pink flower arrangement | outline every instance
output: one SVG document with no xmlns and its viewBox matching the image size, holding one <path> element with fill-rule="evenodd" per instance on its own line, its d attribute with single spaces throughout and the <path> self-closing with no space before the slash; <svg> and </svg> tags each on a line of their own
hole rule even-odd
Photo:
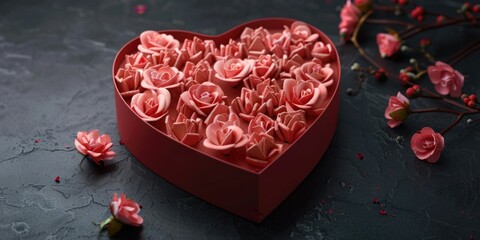
<svg viewBox="0 0 480 240">
<path fill-rule="evenodd" d="M 430 163 L 436 163 L 439 159 L 442 152 L 444 148 L 444 138 L 440 133 L 436 133 L 434 130 L 429 127 L 424 127 L 418 132 L 413 135 L 411 141 L 411 148 L 417 158 L 421 160 L 424 160 Z"/>
<path fill-rule="evenodd" d="M 459 72 L 454 69 L 449 65 L 441 61 L 437 61 L 434 66 L 429 66 L 427 70 L 428 74 L 431 81 L 435 86 L 435 90 L 442 95 L 446 95 L 450 94 L 451 97 L 460 97 L 462 93 L 462 89 L 464 84 L 464 76 Z"/>
<path fill-rule="evenodd" d="M 225 43 L 217 45 L 214 41 L 196 37 L 184 39 L 182 44 L 173 36 L 152 31 L 146 31 L 141 34 L 137 52 L 126 56 L 126 60 L 115 74 L 116 85 L 127 103 L 138 117 L 181 143 L 203 151 L 227 155 L 234 151 L 245 157 L 246 163 L 255 168 L 261 168 L 267 165 L 285 149 L 283 145 L 292 143 L 305 132 L 308 126 L 307 119 L 311 122 L 324 110 L 330 98 L 329 87 L 336 81 L 333 69 L 330 65 L 336 55 L 332 44 L 319 41 L 320 34 L 313 31 L 307 23 L 295 22 L 279 31 L 271 32 L 265 28 L 245 28 L 238 39 L 231 39 Z"/>
<path fill-rule="evenodd" d="M 378 47 L 382 58 L 389 57 L 393 56 L 396 53 L 400 50 L 401 43 L 399 38 L 391 34 L 383 33 L 378 33 L 376 38 Z"/>
<path fill-rule="evenodd" d="M 115 152 L 110 150 L 113 144 L 109 135 L 105 134 L 100 135 L 98 130 L 91 130 L 90 132 L 86 132 L 82 131 L 78 132 L 76 138 L 74 142 L 76 149 L 82 154 L 90 157 L 90 158 L 95 164 L 100 165 L 102 161 L 111 160 L 115 156 Z"/>
<path fill-rule="evenodd" d="M 409 100 L 403 95 L 399 92 L 398 91 L 397 96 L 391 96 L 389 100 L 388 105 L 385 110 L 385 117 L 388 121 L 388 124 L 390 128 L 394 128 L 398 126 L 408 117 L 409 111 Z"/>
</svg>

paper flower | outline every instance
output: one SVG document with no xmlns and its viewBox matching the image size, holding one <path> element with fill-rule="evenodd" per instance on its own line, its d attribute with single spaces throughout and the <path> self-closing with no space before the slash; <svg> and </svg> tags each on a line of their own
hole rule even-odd
<svg viewBox="0 0 480 240">
<path fill-rule="evenodd" d="M 279 68 L 277 63 L 275 59 L 270 55 L 260 55 L 258 59 L 255 60 L 253 67 L 252 75 L 258 77 L 266 79 L 267 78 L 276 78 L 279 73 Z"/>
<path fill-rule="evenodd" d="M 283 87 L 285 94 L 285 96 L 287 111 L 300 110 L 304 110 L 310 115 L 317 116 L 323 111 L 324 107 L 323 105 L 328 96 L 328 92 L 324 84 L 320 82 L 311 80 L 305 81 L 299 81 L 292 79 L 286 79 L 284 82 Z"/>
<path fill-rule="evenodd" d="M 388 124 L 390 128 L 394 128 L 401 124 L 403 121 L 407 119 L 409 111 L 409 102 L 408 98 L 407 98 L 399 92 L 398 91 L 397 96 L 391 96 L 388 103 L 388 106 L 386 107 L 384 116 L 388 120 Z"/>
<path fill-rule="evenodd" d="M 303 22 L 297 21 L 290 26 L 291 40 L 293 44 L 296 44 L 300 42 L 303 43 L 308 43 L 316 41 L 319 36 L 317 33 L 311 34 L 311 30 L 307 24 Z"/>
<path fill-rule="evenodd" d="M 299 110 L 299 111 L 290 112 L 286 112 L 280 113 L 277 117 L 275 124 L 275 129 L 276 135 L 280 140 L 288 143 L 292 143 L 306 131 L 307 126 L 305 118 L 305 115 L 303 111 Z"/>
<path fill-rule="evenodd" d="M 259 135 L 268 135 L 272 137 L 274 137 L 275 131 L 275 121 L 266 115 L 265 114 L 259 113 L 254 119 L 249 122 L 248 129 L 248 133 L 251 134 L 255 133 Z"/>
<path fill-rule="evenodd" d="M 382 58 L 389 57 L 393 56 L 396 53 L 400 50 L 401 43 L 399 38 L 391 34 L 383 33 L 378 33 L 376 37 L 377 44 Z"/>
<path fill-rule="evenodd" d="M 341 10 L 340 15 L 341 21 L 338 27 L 339 27 L 339 33 L 343 41 L 349 41 L 359 21 L 360 16 L 361 12 L 356 6 L 351 3 L 351 0 L 347 0 L 346 3 Z"/>
<path fill-rule="evenodd" d="M 271 160 L 281 152 L 283 148 L 283 144 L 276 144 L 273 137 L 269 135 L 260 135 L 255 132 L 249 137 L 249 142 L 247 146 L 246 158 L 246 162 L 251 165 L 257 167 L 262 168 L 266 166 Z"/>
<path fill-rule="evenodd" d="M 247 55 L 251 57 L 255 58 L 261 55 L 267 54 L 269 51 L 269 47 L 267 41 L 267 37 L 271 34 L 265 28 L 261 27 L 254 29 L 248 27 L 246 28 L 245 28 L 240 37 L 242 43 L 244 43 L 247 51 Z"/>
<path fill-rule="evenodd" d="M 277 84 L 273 84 L 269 81 L 265 81 L 257 85 L 257 92 L 259 93 L 262 100 L 266 107 L 266 114 L 271 117 L 277 116 L 280 112 L 285 112 L 287 109 L 285 105 L 285 95 L 283 90 Z M 276 81 L 271 81 L 274 82 Z"/>
<path fill-rule="evenodd" d="M 213 77 L 213 70 L 208 61 L 203 60 L 195 64 L 191 62 L 186 62 L 183 71 L 185 79 L 185 86 L 186 84 L 188 89 L 192 85 L 197 84 L 209 81 L 211 81 Z"/>
<path fill-rule="evenodd" d="M 333 48 L 330 43 L 326 44 L 325 44 L 322 42 L 319 41 L 314 44 L 310 54 L 312 55 L 312 57 L 319 59 L 322 63 L 323 64 L 330 62 L 333 58 Z"/>
<path fill-rule="evenodd" d="M 149 67 L 153 65 L 152 64 L 151 59 L 147 58 L 150 57 L 141 52 L 138 52 L 134 54 L 126 55 L 125 60 L 125 68 L 132 68 L 136 70 L 141 70 Z"/>
<path fill-rule="evenodd" d="M 231 103 L 230 107 L 231 111 L 237 114 L 246 121 L 249 121 L 255 118 L 258 113 L 266 113 L 266 105 L 262 101 L 257 91 L 245 88 L 242 88 L 240 97 L 235 98 Z"/>
<path fill-rule="evenodd" d="M 210 49 L 206 47 L 206 45 L 203 40 L 197 37 L 194 37 L 193 40 L 187 39 L 184 40 L 181 50 L 183 51 L 183 50 L 187 52 L 188 56 L 188 61 L 193 63 L 196 64 L 202 60 L 206 60 L 208 62 L 212 62 L 214 58 L 213 53 Z"/>
<path fill-rule="evenodd" d="M 232 149 L 244 147 L 248 141 L 248 139 L 241 128 L 233 121 L 229 121 L 223 122 L 219 121 L 215 121 L 206 127 L 206 138 L 203 143 L 205 147 L 214 150 L 219 151 L 223 154 L 228 155 Z"/>
<path fill-rule="evenodd" d="M 435 90 L 442 95 L 446 95 L 450 94 L 451 97 L 461 97 L 462 90 L 464 83 L 464 76 L 459 72 L 454 69 L 449 65 L 441 61 L 437 61 L 434 66 L 429 66 L 427 69 L 428 75 L 431 81 L 435 86 Z"/>
<path fill-rule="evenodd" d="M 124 225 L 128 225 L 136 227 L 140 227 L 144 222 L 143 218 L 139 214 L 141 208 L 138 203 L 131 199 L 126 198 L 125 194 L 120 194 L 120 199 L 117 194 L 118 193 L 114 193 L 112 201 L 109 205 L 109 209 L 112 215 L 112 216 L 100 223 L 100 230 L 107 228 L 109 236 L 111 237 L 117 234 L 121 230 Z"/>
<path fill-rule="evenodd" d="M 180 112 L 175 121 L 171 116 L 167 116 L 165 122 L 166 126 L 167 134 L 173 138 L 189 146 L 194 146 L 203 138 L 201 134 L 203 126 L 203 123 L 201 119 L 196 117 L 196 113 L 190 119 L 186 117 Z"/>
<path fill-rule="evenodd" d="M 214 84 L 210 82 L 205 82 L 201 84 L 196 84 L 190 87 L 187 91 L 182 93 L 178 102 L 177 111 L 182 112 L 185 116 L 189 117 L 195 112 L 199 115 L 205 117 L 209 115 L 215 107 L 219 104 L 224 104 L 226 99 L 223 90 L 219 86 Z"/>
<path fill-rule="evenodd" d="M 269 47 L 270 52 L 278 57 L 282 58 L 284 54 L 288 54 L 288 50 L 291 42 L 291 35 L 289 31 L 290 30 L 281 32 L 275 33 L 273 33 L 269 35 L 267 35 L 267 43 Z"/>
<path fill-rule="evenodd" d="M 168 113 L 168 109 L 170 105 L 171 100 L 171 96 L 168 90 L 163 88 L 160 88 L 156 90 L 146 90 L 145 92 L 136 94 L 132 97 L 130 105 L 132 109 L 139 117 L 145 121 L 150 122 L 157 121 Z"/>
<path fill-rule="evenodd" d="M 424 160 L 430 163 L 436 163 L 439 159 L 442 152 L 444 148 L 444 138 L 440 133 L 436 133 L 434 130 L 429 127 L 424 127 L 418 132 L 413 135 L 411 141 L 411 148 L 417 158 L 421 160 Z"/>
<path fill-rule="evenodd" d="M 152 54 L 149 56 L 151 60 L 151 66 L 144 68 L 152 68 L 157 69 L 161 67 L 167 66 L 174 67 L 178 69 L 181 69 L 189 57 L 187 52 L 185 51 L 178 51 L 178 49 L 165 49 Z"/>
<path fill-rule="evenodd" d="M 306 62 L 299 67 L 294 70 L 294 75 L 297 80 L 305 80 L 303 81 L 312 80 L 317 81 L 323 83 L 326 87 L 330 86 L 333 82 L 332 76 L 333 74 L 333 69 L 329 67 L 331 66 L 327 63 L 324 67 L 318 63 L 314 62 Z"/>
<path fill-rule="evenodd" d="M 220 47 L 215 49 L 214 56 L 217 61 L 221 60 L 225 60 L 233 57 L 234 58 L 239 58 L 241 59 L 247 56 L 247 50 L 244 43 L 240 42 L 237 42 L 231 39 L 230 39 L 229 43 L 225 45 L 221 44 Z"/>
<path fill-rule="evenodd" d="M 227 60 L 219 60 L 215 63 L 213 67 L 215 71 L 215 76 L 216 78 L 230 86 L 236 86 L 249 76 L 253 68 L 254 62 L 253 60 L 243 60 L 239 58 L 232 58 Z"/>
<path fill-rule="evenodd" d="M 177 68 L 173 67 L 166 66 L 162 66 L 158 68 L 150 68 L 143 71 L 143 80 L 141 84 L 142 88 L 154 90 L 161 88 L 165 88 L 170 89 L 178 87 L 183 82 L 184 76 L 183 72 L 179 71 Z"/>
<path fill-rule="evenodd" d="M 142 52 L 151 54 L 167 49 L 179 49 L 180 45 L 179 41 L 175 39 L 172 35 L 162 34 L 157 33 L 159 32 L 149 30 L 141 33 L 140 38 L 141 43 L 138 47 L 138 50 Z"/>
<path fill-rule="evenodd" d="M 138 71 L 129 66 L 130 67 L 124 68 L 120 68 L 116 74 L 115 77 L 116 82 L 118 89 L 123 97 L 129 97 L 134 95 L 135 94 L 139 93 L 139 88 L 143 77 L 140 71 Z"/>
<path fill-rule="evenodd" d="M 100 165 L 101 161 L 111 160 L 115 156 L 115 152 L 110 150 L 113 144 L 109 135 L 105 134 L 100 135 L 98 130 L 91 130 L 90 132 L 80 131 L 78 132 L 74 143 L 77 150 L 82 154 L 90 157 L 90 158 L 95 164 Z"/>
</svg>

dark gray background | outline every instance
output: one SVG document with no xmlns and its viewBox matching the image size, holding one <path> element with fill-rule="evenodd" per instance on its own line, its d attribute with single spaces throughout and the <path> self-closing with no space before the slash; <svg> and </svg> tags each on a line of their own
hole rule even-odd
<svg viewBox="0 0 480 240">
<path fill-rule="evenodd" d="M 123 192 L 143 205 L 144 226 L 141 232 L 129 230 L 124 233 L 143 239 L 278 239 L 298 238 L 309 239 L 461 239 L 480 238 L 479 174 L 480 170 L 479 125 L 468 126 L 465 121 L 446 135 L 446 148 L 439 162 L 434 165 L 416 160 L 408 144 L 413 132 L 428 124 L 439 131 L 452 120 L 451 116 L 431 114 L 411 117 L 403 126 L 395 130 L 389 129 L 382 114 L 389 96 L 403 89 L 395 82 L 380 83 L 369 79 L 357 96 L 346 96 L 345 89 L 355 85 L 355 75 L 348 69 L 355 60 L 365 65 L 352 46 L 338 46 L 343 68 L 340 118 L 336 136 L 321 162 L 291 196 L 261 224 L 253 223 L 228 213 L 198 199 L 168 183 L 145 168 L 120 144 L 115 119 L 111 66 L 116 53 L 124 43 L 147 29 L 184 29 L 209 34 L 217 34 L 248 20 L 271 16 L 289 17 L 305 21 L 321 29 L 336 42 L 340 43 L 337 32 L 339 17 L 338 7 L 343 1 L 312 0 L 308 1 L 201 1 L 121 1 L 117 0 L 51 1 L 38 0 L 24 1 L 0 1 L 0 239 L 92 239 L 98 236 L 98 227 L 94 225 L 110 215 L 107 206 L 114 192 Z M 77 130 L 99 129 L 112 136 L 117 156 L 101 170 L 84 161 L 83 172 L 78 165 L 82 157 L 72 146 Z M 432 38 L 439 59 L 445 58 L 470 40 L 480 37 L 479 29 L 452 27 L 442 32 L 431 31 L 422 35 Z M 464 90 L 479 94 L 479 53 L 461 62 L 456 68 L 469 77 Z M 360 36 L 371 53 L 378 57 L 373 35 L 385 29 L 369 27 L 368 33 Z M 446 9 L 453 15 L 460 1 L 446 1 L 441 4 L 429 3 L 430 8 Z M 136 14 L 133 7 L 140 3 L 148 5 L 145 15 Z M 432 106 L 430 101 L 416 100 L 414 106 Z M 389 215 L 383 216 L 377 212 L 384 206 Z M 354 156 L 359 152 L 366 157 L 360 161 Z M 52 180 L 58 175 L 62 178 L 59 184 Z M 384 62 L 397 69 L 406 64 L 394 65 Z M 371 203 L 376 196 L 382 204 Z M 108 238 L 104 232 L 99 238 Z"/>
</svg>

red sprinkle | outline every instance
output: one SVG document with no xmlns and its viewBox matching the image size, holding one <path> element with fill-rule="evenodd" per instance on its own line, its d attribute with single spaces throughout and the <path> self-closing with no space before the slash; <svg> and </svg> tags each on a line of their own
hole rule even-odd
<svg viewBox="0 0 480 240">
<path fill-rule="evenodd" d="M 60 181 L 60 176 L 56 176 L 54 180 L 55 180 L 55 182 L 59 183 Z"/>
<path fill-rule="evenodd" d="M 334 211 L 333 209 L 329 209 L 328 211 L 327 209 L 327 213 L 330 215 L 331 215 L 335 212 Z"/>
<path fill-rule="evenodd" d="M 70 149 L 72 147 L 69 145 L 64 146 L 68 149 Z"/>
<path fill-rule="evenodd" d="M 39 143 L 41 140 L 39 139 L 35 139 L 35 143 Z"/>
<path fill-rule="evenodd" d="M 135 6 L 135 12 L 140 15 L 145 13 L 145 12 L 147 8 L 145 4 L 139 4 Z"/>
<path fill-rule="evenodd" d="M 361 153 L 357 153 L 356 156 L 357 159 L 364 159 L 364 155 Z"/>
<path fill-rule="evenodd" d="M 380 215 L 387 215 L 387 211 L 383 209 L 382 208 L 379 212 Z"/>
<path fill-rule="evenodd" d="M 124 142 L 121 140 L 119 140 L 119 144 L 122 145 L 124 145 Z"/>
<path fill-rule="evenodd" d="M 374 197 L 373 200 L 374 205 L 375 204 L 379 204 L 379 201 L 377 197 Z"/>
</svg>

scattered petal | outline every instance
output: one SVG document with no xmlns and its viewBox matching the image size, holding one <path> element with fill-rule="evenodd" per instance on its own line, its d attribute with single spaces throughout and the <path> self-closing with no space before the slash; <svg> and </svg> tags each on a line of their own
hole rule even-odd
<svg viewBox="0 0 480 240">
<path fill-rule="evenodd" d="M 379 212 L 380 215 L 387 215 L 387 211 L 383 209 L 382 208 Z"/>
<path fill-rule="evenodd" d="M 145 4 L 139 4 L 135 6 L 135 12 L 140 15 L 144 14 L 145 13 L 147 8 Z"/>
<path fill-rule="evenodd" d="M 373 200 L 374 205 L 375 204 L 379 204 L 379 201 L 377 197 L 374 197 Z"/>
<path fill-rule="evenodd" d="M 362 160 L 360 159 L 364 159 L 364 155 L 361 153 L 357 153 L 356 156 L 356 158 Z"/>
<path fill-rule="evenodd" d="M 35 143 L 40 143 L 42 141 L 39 139 L 35 139 Z"/>
<path fill-rule="evenodd" d="M 59 183 L 60 181 L 60 176 L 56 176 L 54 180 L 55 182 Z"/>
</svg>

